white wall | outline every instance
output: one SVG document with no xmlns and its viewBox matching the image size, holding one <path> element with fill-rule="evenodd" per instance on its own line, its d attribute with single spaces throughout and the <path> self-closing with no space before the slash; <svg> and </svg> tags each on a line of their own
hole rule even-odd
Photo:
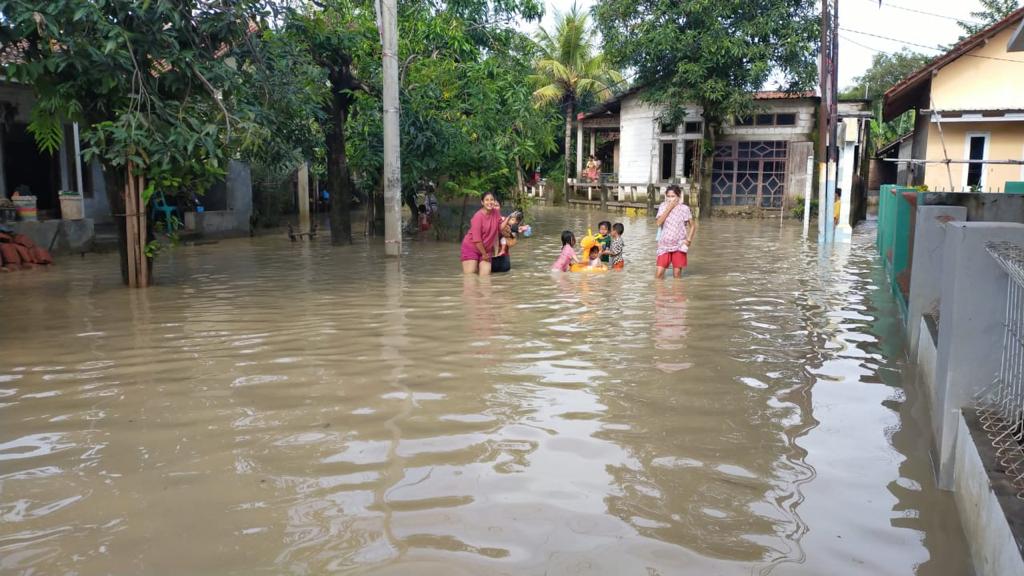
<svg viewBox="0 0 1024 576">
<path fill-rule="evenodd" d="M 660 113 L 659 109 L 641 101 L 638 96 L 632 95 L 624 99 L 621 105 L 620 116 L 619 183 L 646 184 L 652 181 L 652 158 L 656 158 L 653 139 L 654 135 L 655 119 Z"/>
</svg>

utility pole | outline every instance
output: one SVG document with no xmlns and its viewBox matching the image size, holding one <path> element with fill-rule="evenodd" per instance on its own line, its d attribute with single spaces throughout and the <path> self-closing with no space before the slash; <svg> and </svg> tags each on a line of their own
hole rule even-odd
<svg viewBox="0 0 1024 576">
<path fill-rule="evenodd" d="M 833 219 L 833 209 L 838 179 L 839 153 L 839 135 L 838 126 L 839 122 L 838 109 L 838 35 L 839 25 L 838 14 L 839 0 L 833 0 L 832 25 L 830 32 L 831 47 L 830 54 L 830 99 L 829 122 L 830 130 L 828 160 L 828 184 L 826 190 L 826 212 L 824 243 L 830 243 L 834 241 L 835 231 L 835 223 Z"/>
<path fill-rule="evenodd" d="M 838 53 L 838 0 L 833 1 L 833 7 L 830 12 L 829 0 L 822 0 L 820 57 L 821 61 L 821 68 L 819 77 L 821 98 L 818 119 L 819 132 L 818 137 L 819 211 L 819 243 L 831 243 L 834 232 L 834 224 L 832 218 L 833 204 L 835 196 L 838 160 L 837 140 L 838 136 L 838 80 L 837 75 Z M 805 231 L 808 226 L 809 210 L 805 210 Z"/>
<path fill-rule="evenodd" d="M 823 211 L 822 204 L 825 194 L 827 166 L 826 162 L 828 126 L 828 96 L 829 60 L 828 35 L 829 19 L 828 0 L 822 0 L 821 5 L 820 45 L 819 56 L 819 93 L 820 97 L 818 115 L 818 143 L 817 158 L 818 164 L 819 230 Z M 804 234 L 808 234 L 809 228 L 811 203 L 810 194 L 806 195 L 805 202 L 803 230 Z"/>
<path fill-rule="evenodd" d="M 383 83 L 383 153 L 385 228 L 385 255 L 400 257 L 402 240 L 401 219 L 401 175 L 399 125 L 400 120 L 397 34 L 397 0 L 378 0 L 377 6 L 379 27 L 382 45 Z"/>
</svg>

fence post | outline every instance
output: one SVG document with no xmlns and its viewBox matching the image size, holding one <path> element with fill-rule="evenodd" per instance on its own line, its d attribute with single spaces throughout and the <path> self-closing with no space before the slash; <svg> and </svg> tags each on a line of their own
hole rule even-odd
<svg viewBox="0 0 1024 576">
<path fill-rule="evenodd" d="M 600 197 L 600 207 L 602 211 L 607 211 L 608 195 L 608 190 L 606 185 L 602 184 L 599 189 Z"/>
<path fill-rule="evenodd" d="M 652 183 L 648 184 L 647 191 L 647 207 L 648 211 L 653 212 L 655 204 L 655 197 L 656 189 Z"/>
</svg>

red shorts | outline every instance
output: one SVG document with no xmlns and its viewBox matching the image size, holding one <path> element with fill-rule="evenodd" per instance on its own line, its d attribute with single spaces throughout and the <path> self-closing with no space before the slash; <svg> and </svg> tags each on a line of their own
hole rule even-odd
<svg viewBox="0 0 1024 576">
<path fill-rule="evenodd" d="M 663 253 L 657 257 L 657 267 L 666 269 L 671 266 L 677 269 L 684 269 L 687 265 L 687 254 L 680 251 L 675 251 L 673 252 Z"/>
<path fill-rule="evenodd" d="M 624 269 L 624 261 L 622 260 L 617 261 L 612 267 L 612 269 L 616 270 L 620 270 Z"/>
</svg>

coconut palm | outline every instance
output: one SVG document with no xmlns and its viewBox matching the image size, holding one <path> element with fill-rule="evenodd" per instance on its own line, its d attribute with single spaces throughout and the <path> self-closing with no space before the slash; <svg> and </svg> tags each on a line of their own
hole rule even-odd
<svg viewBox="0 0 1024 576">
<path fill-rule="evenodd" d="M 602 100 L 612 97 L 612 90 L 622 82 L 622 76 L 608 66 L 602 54 L 598 53 L 596 31 L 589 24 L 587 14 L 575 5 L 566 13 L 556 13 L 554 32 L 550 33 L 542 28 L 537 32 L 536 41 L 540 50 L 540 57 L 534 65 L 535 73 L 531 80 L 539 86 L 533 94 L 534 103 L 539 106 L 557 103 L 565 110 L 564 174 L 563 195 L 570 173 L 572 123 L 578 101 L 585 96 L 592 95 Z"/>
</svg>

